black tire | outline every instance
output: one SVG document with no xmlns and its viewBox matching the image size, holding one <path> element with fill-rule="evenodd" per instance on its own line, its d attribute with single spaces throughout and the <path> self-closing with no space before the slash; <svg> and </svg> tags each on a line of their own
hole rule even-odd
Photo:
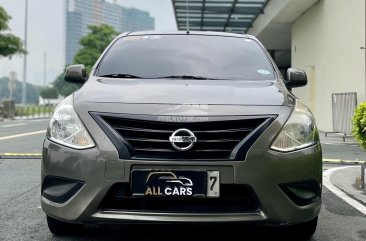
<svg viewBox="0 0 366 241">
<path fill-rule="evenodd" d="M 315 233 L 317 226 L 318 217 L 317 217 L 312 220 L 304 223 L 294 225 L 285 227 L 283 227 L 286 234 L 290 236 L 291 238 L 304 239 L 309 239 Z"/>
<path fill-rule="evenodd" d="M 50 232 L 57 236 L 61 236 L 72 235 L 78 234 L 82 232 L 84 228 L 84 225 L 80 224 L 76 224 L 63 222 L 55 219 L 51 217 L 47 216 L 47 221 Z"/>
</svg>

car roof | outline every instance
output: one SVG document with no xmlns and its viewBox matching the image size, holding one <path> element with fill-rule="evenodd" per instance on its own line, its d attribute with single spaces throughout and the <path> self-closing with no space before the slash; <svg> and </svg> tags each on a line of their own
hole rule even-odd
<svg viewBox="0 0 366 241">
<path fill-rule="evenodd" d="M 133 32 L 123 33 L 119 36 L 121 37 L 130 36 L 152 35 L 194 35 L 213 36 L 233 37 L 246 38 L 256 38 L 250 35 L 235 33 L 224 32 L 204 31 L 188 31 L 190 32 L 184 31 L 135 31 L 137 32 Z"/>
</svg>

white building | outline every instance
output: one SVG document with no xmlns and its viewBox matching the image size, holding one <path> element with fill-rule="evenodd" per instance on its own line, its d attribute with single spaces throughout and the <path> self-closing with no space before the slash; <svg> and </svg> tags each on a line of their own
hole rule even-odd
<svg viewBox="0 0 366 241">
<path fill-rule="evenodd" d="M 316 118 L 319 130 L 329 131 L 333 130 L 332 105 L 332 93 L 338 93 L 357 92 L 357 103 L 365 101 L 366 80 L 365 75 L 365 50 L 360 48 L 365 46 L 365 0 L 271 0 L 267 5 L 262 16 L 258 17 L 248 32 L 256 35 L 265 43 L 267 48 L 271 50 L 284 50 L 291 53 L 291 66 L 305 70 L 308 75 L 309 81 L 306 87 L 294 89 L 293 93 L 310 107 Z"/>
</svg>

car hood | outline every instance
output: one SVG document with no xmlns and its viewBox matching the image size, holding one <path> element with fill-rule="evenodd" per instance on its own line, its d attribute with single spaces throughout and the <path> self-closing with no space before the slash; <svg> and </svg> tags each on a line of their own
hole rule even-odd
<svg viewBox="0 0 366 241">
<path fill-rule="evenodd" d="M 284 85 L 274 81 L 251 81 L 229 80 L 200 80 L 154 79 L 119 79 L 91 77 L 75 95 L 76 102 L 99 103 L 115 103 L 156 104 L 196 104 L 219 105 L 270 105 L 286 105 L 293 106 L 294 99 L 284 86 Z"/>
</svg>

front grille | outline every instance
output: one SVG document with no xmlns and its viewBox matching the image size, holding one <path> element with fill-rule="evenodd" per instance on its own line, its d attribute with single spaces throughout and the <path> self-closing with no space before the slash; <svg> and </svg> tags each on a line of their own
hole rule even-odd
<svg viewBox="0 0 366 241">
<path fill-rule="evenodd" d="M 245 157 L 245 153 L 259 136 L 271 122 L 272 118 L 267 116 L 258 118 L 250 117 L 209 117 L 209 120 L 204 122 L 165 122 L 150 120 L 154 117 L 139 116 L 139 118 L 127 118 L 115 115 L 113 116 L 102 114 L 92 115 L 111 138 L 116 146 L 123 144 L 128 148 L 131 159 L 171 159 L 194 160 L 231 160 Z M 169 139 L 173 132 L 181 128 L 188 129 L 193 132 L 197 139 L 192 148 L 186 151 L 181 151 L 174 149 Z M 104 127 L 107 123 L 108 128 Z M 252 134 L 256 131 L 256 135 Z"/>
<path fill-rule="evenodd" d="M 136 197 L 132 197 L 130 185 L 126 183 L 117 183 L 112 186 L 102 202 L 100 208 L 103 210 L 109 210 L 147 212 L 172 212 L 177 213 L 181 212 L 204 213 L 246 212 L 259 210 L 259 206 L 255 195 L 251 188 L 247 185 L 221 184 L 220 189 L 220 198 L 180 198 Z"/>
</svg>

